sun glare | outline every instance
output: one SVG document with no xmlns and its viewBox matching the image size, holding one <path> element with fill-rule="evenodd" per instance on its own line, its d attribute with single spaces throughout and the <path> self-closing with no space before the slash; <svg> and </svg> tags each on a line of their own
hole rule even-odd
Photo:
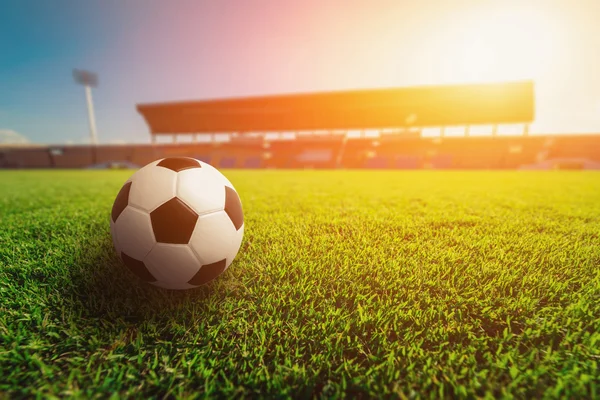
<svg viewBox="0 0 600 400">
<path fill-rule="evenodd" d="M 556 43 L 559 38 L 557 34 L 557 26 L 553 24 L 549 15 L 545 14 L 542 8 L 534 9 L 509 3 L 500 2 L 492 4 L 484 3 L 478 8 L 469 12 L 457 13 L 448 25 L 441 27 L 436 36 L 440 37 L 435 50 L 444 56 L 443 76 L 444 80 L 453 82 L 498 81 L 543 78 L 551 67 L 552 60 L 556 58 Z"/>
</svg>

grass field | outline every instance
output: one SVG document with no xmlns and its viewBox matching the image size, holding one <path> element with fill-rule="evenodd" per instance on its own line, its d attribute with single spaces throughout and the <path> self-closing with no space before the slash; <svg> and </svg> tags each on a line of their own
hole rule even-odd
<svg viewBox="0 0 600 400">
<path fill-rule="evenodd" d="M 571 172 L 224 171 L 240 193 L 245 211 L 246 233 L 239 255 L 225 274 L 210 284 L 188 292 L 171 292 L 142 283 L 123 267 L 113 251 L 109 230 L 109 217 L 114 197 L 131 172 L 119 171 L 0 171 L 0 396 L 23 397 L 46 395 L 108 398 L 112 392 L 122 397 L 286 397 L 436 397 L 600 397 L 600 173 Z"/>
</svg>

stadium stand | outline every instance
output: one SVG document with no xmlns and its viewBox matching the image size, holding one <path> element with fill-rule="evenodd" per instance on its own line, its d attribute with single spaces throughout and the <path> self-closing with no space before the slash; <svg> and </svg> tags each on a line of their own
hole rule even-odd
<svg viewBox="0 0 600 400">
<path fill-rule="evenodd" d="M 434 138 L 421 136 L 422 127 L 464 126 L 509 124 L 524 124 L 524 132 L 534 116 L 534 84 L 527 82 L 439 86 L 300 94 L 138 105 L 137 109 L 148 123 L 153 144 L 82 146 L 0 146 L 0 168 L 75 168 L 125 166 L 142 166 L 164 157 L 191 156 L 221 168 L 337 168 L 444 169 L 594 168 L 600 161 L 600 135 L 444 136 Z M 378 137 L 350 137 L 340 133 L 351 129 L 360 131 L 375 130 L 381 132 Z M 215 132 L 228 134 L 229 141 L 194 142 L 198 134 L 216 138 Z M 156 144 L 158 135 L 171 135 L 174 143 Z M 184 134 L 194 135 L 192 142 L 176 143 L 177 137 Z M 276 133 L 277 139 L 267 140 L 266 133 Z M 280 132 L 296 132 L 290 140 Z"/>
</svg>

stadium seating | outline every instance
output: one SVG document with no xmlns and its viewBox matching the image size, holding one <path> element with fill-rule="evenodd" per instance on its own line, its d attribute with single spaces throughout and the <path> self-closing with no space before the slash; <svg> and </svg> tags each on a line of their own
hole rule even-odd
<svg viewBox="0 0 600 400">
<path fill-rule="evenodd" d="M 447 169 L 452 167 L 453 159 L 453 155 L 451 154 L 437 154 L 430 158 L 430 165 L 432 169 Z"/>
<path fill-rule="evenodd" d="M 377 140 L 370 138 L 349 138 L 343 145 L 343 156 L 341 160 L 341 166 L 344 168 L 364 168 L 366 160 L 370 155 L 374 154 L 377 147 Z"/>
<path fill-rule="evenodd" d="M 0 168 L 48 168 L 53 167 L 48 148 L 44 147 L 19 147 L 17 148 L 0 148 Z"/>
<path fill-rule="evenodd" d="M 364 168 L 373 169 L 383 169 L 388 168 L 390 164 L 389 162 L 389 158 L 385 156 L 375 156 L 365 160 L 364 167 Z"/>
<path fill-rule="evenodd" d="M 268 143 L 268 152 L 273 156 L 266 161 L 266 166 L 272 168 L 335 168 L 337 164 L 337 158 L 341 151 L 343 140 L 341 136 L 328 135 L 323 137 L 315 136 L 300 137 L 295 140 L 273 140 Z"/>
<path fill-rule="evenodd" d="M 292 140 L 279 139 L 270 141 L 253 138 L 249 140 L 238 139 L 222 143 L 155 144 L 86 146 L 16 147 L 0 147 L 0 168 L 84 168 L 96 165 L 110 165 L 116 163 L 142 166 L 161 158 L 172 156 L 191 156 L 221 168 L 373 168 L 414 169 L 421 168 L 444 169 L 516 169 L 553 160 L 579 160 L 586 165 L 600 162 L 600 135 L 510 136 L 422 138 L 385 135 L 380 138 L 345 138 L 341 135 L 301 136 Z"/>
<path fill-rule="evenodd" d="M 586 135 L 576 135 L 578 136 L 566 137 L 559 137 L 554 140 L 548 154 L 548 158 L 580 158 L 595 161 L 600 161 L 600 138 L 598 137 Z"/>
<path fill-rule="evenodd" d="M 502 164 L 499 168 L 512 169 L 520 168 L 521 166 L 535 163 L 543 161 L 546 158 L 548 150 L 548 145 L 552 142 L 546 137 L 516 137 L 498 138 L 505 151 L 504 158 Z"/>
<path fill-rule="evenodd" d="M 109 145 L 105 146 L 101 146 L 97 147 L 95 161 L 97 164 L 108 162 L 131 162 L 133 158 L 133 152 L 134 148 L 133 146 L 117 145 Z"/>
<path fill-rule="evenodd" d="M 262 158 L 258 156 L 250 156 L 245 159 L 243 164 L 243 168 L 247 168 L 251 169 L 260 168 L 262 167 Z"/>
<path fill-rule="evenodd" d="M 204 154 L 192 153 L 190 156 L 201 161 L 206 163 L 211 164 L 211 160 L 213 158 L 209 155 L 211 154 Z"/>
<path fill-rule="evenodd" d="M 220 160 L 217 164 L 213 162 L 213 164 L 218 165 L 222 168 L 239 168 L 243 167 L 256 168 L 260 167 L 263 153 L 263 147 L 264 143 L 263 139 L 259 137 L 260 138 L 247 138 L 249 139 L 240 138 L 220 144 L 217 150 L 213 151 L 213 155 L 218 156 Z M 246 160 L 252 160 L 249 162 Z"/>
<path fill-rule="evenodd" d="M 222 157 L 219 162 L 219 165 L 217 165 L 221 168 L 235 168 L 237 164 L 237 158 L 233 157 Z"/>
<path fill-rule="evenodd" d="M 89 166 L 95 164 L 95 149 L 90 146 L 67 146 L 63 147 L 54 147 L 51 152 L 52 163 L 54 167 L 59 168 L 71 169 L 72 168 L 84 168 Z"/>
<path fill-rule="evenodd" d="M 164 157 L 164 153 L 161 146 L 157 145 L 138 145 L 133 148 L 132 162 L 138 165 L 145 165 L 151 162 Z"/>
</svg>

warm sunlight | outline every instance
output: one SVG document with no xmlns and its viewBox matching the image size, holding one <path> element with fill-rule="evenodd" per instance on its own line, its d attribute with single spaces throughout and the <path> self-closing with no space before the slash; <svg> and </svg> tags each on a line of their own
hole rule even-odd
<svg viewBox="0 0 600 400">
<path fill-rule="evenodd" d="M 496 81 L 543 78 L 549 75 L 553 66 L 553 60 L 559 59 L 560 42 L 559 27 L 543 7 L 535 9 L 525 5 L 506 2 L 482 3 L 478 8 L 468 11 L 457 12 L 447 23 L 439 27 L 432 50 L 443 54 L 444 63 L 443 72 L 444 80 L 450 82 Z"/>
</svg>

